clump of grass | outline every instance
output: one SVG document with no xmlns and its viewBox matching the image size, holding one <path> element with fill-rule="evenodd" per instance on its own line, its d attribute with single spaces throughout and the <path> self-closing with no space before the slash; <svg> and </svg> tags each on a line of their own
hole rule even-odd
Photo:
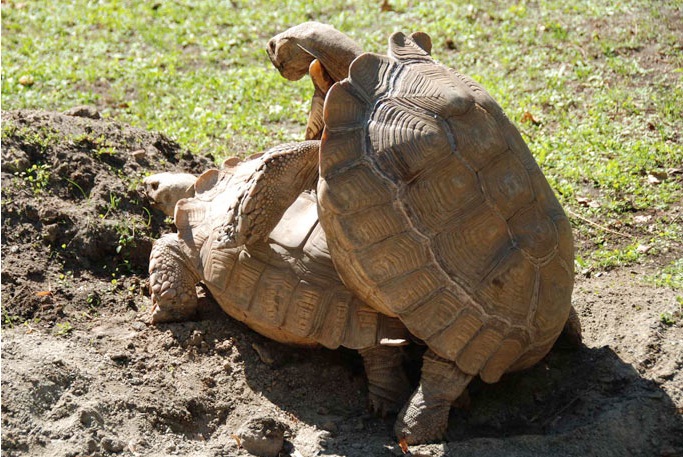
<svg viewBox="0 0 683 457">
<path fill-rule="evenodd" d="M 683 179 L 672 171 L 683 164 L 683 87 L 680 70 L 683 64 L 675 3 L 593 0 L 578 0 L 569 4 L 558 2 L 414 2 L 394 0 L 383 11 L 378 2 L 323 0 L 309 4 L 290 2 L 275 8 L 268 1 L 236 2 L 96 2 L 77 0 L 68 3 L 36 2 L 29 6 L 11 2 L 3 6 L 3 41 L 2 92 L 4 108 L 43 108 L 61 110 L 80 104 L 95 104 L 104 115 L 170 134 L 184 146 L 197 152 L 211 151 L 217 157 L 250 154 L 277 143 L 302 138 L 312 89 L 309 81 L 286 82 L 269 63 L 263 48 L 270 37 L 292 25 L 312 19 L 330 23 L 349 34 L 368 50 L 382 53 L 391 32 L 422 30 L 432 35 L 434 58 L 482 83 L 518 126 L 562 203 L 574 213 L 617 231 L 627 230 L 630 237 L 618 237 L 572 217 L 580 252 L 588 268 L 612 268 L 648 257 L 637 252 L 637 245 L 651 243 L 652 233 L 628 223 L 633 214 L 655 211 L 665 217 L 681 201 Z M 671 217 L 670 233 L 683 233 L 681 221 Z M 656 250 L 677 249 L 674 239 L 666 239 Z M 578 202 L 588 196 L 591 207 Z M 115 154 L 102 145 L 101 154 Z"/>
</svg>

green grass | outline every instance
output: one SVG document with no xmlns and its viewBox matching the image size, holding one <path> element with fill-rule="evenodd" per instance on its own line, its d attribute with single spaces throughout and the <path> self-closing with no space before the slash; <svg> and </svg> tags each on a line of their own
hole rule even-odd
<svg viewBox="0 0 683 457">
<path fill-rule="evenodd" d="M 381 12 L 380 1 L 351 1 L 283 2 L 278 6 L 266 1 L 124 1 L 92 2 L 77 0 L 72 2 L 10 1 L 2 4 L 2 109 L 33 108 L 63 110 L 78 104 L 95 104 L 103 114 L 140 126 L 165 132 L 195 152 L 212 152 L 218 157 L 250 154 L 279 142 L 302 138 L 311 93 L 309 81 L 287 82 L 271 67 L 263 48 L 270 37 L 290 26 L 311 19 L 332 23 L 372 51 L 383 52 L 390 32 L 422 30 L 432 35 L 435 59 L 480 81 L 517 124 L 561 201 L 571 213 L 594 221 L 597 225 L 573 217 L 583 263 L 597 269 L 639 262 L 668 249 L 681 250 L 680 206 L 683 193 L 682 177 L 671 170 L 683 167 L 683 53 L 681 42 L 683 7 L 680 2 L 583 0 L 572 2 L 466 2 L 390 1 L 394 11 Z M 634 214 L 655 214 L 655 220 L 646 226 L 632 223 Z M 656 249 L 641 253 L 636 246 L 656 244 Z M 592 204 L 584 207 L 577 198 L 588 199 Z M 631 236 L 615 236 L 611 231 L 623 232 Z"/>
</svg>

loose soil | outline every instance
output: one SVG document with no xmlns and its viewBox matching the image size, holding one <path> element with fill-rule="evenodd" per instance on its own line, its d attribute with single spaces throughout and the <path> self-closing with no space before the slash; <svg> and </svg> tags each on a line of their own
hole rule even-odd
<svg viewBox="0 0 683 457">
<path fill-rule="evenodd" d="M 389 456 L 402 454 L 391 433 L 394 417 L 382 419 L 366 413 L 367 390 L 361 361 L 354 351 L 292 348 L 271 342 L 226 316 L 200 287 L 201 311 L 197 321 L 153 326 L 148 323 L 151 304 L 147 289 L 147 261 L 153 240 L 173 228 L 160 213 L 148 207 L 140 188 L 141 179 L 150 172 L 183 171 L 198 173 L 212 165 L 212 158 L 194 156 L 160 133 L 148 132 L 98 117 L 91 109 L 76 109 L 66 115 L 29 110 L 2 113 L 2 456 L 160 455 L 249 456 L 236 434 L 242 424 L 258 416 L 283 424 L 286 438 L 280 456 Z M 652 285 L 646 278 L 683 251 L 675 251 L 659 262 L 577 277 L 574 299 L 584 329 L 584 343 L 579 349 L 559 343 L 541 363 L 526 372 L 508 375 L 495 385 L 472 382 L 468 401 L 452 411 L 446 442 L 409 448 L 413 456 L 668 456 L 683 455 L 683 327 L 680 315 L 673 325 L 660 315 L 677 310 L 676 291 Z M 406 352 L 406 363 L 416 381 L 419 374 L 418 349 Z"/>
</svg>

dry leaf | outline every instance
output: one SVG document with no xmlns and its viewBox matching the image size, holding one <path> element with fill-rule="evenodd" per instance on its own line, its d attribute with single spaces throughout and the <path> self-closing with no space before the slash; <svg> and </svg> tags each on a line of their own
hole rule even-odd
<svg viewBox="0 0 683 457">
<path fill-rule="evenodd" d="M 577 196 L 576 200 L 581 206 L 594 208 L 598 208 L 601 206 L 600 203 L 587 197 L 579 196 Z"/>
<path fill-rule="evenodd" d="M 634 217 L 634 222 L 638 224 L 644 224 L 649 222 L 652 218 L 652 216 L 650 215 L 637 215 L 635 216 Z"/>
<path fill-rule="evenodd" d="M 409 452 L 407 442 L 405 438 L 401 438 L 398 443 L 403 453 L 406 454 Z"/>
<path fill-rule="evenodd" d="M 32 75 L 24 75 L 20 77 L 18 81 L 20 85 L 28 87 L 34 85 L 35 81 Z"/>
<path fill-rule="evenodd" d="M 650 245 L 645 245 L 641 244 L 637 246 L 636 251 L 639 253 L 647 253 L 653 247 Z"/>
<path fill-rule="evenodd" d="M 229 435 L 234 439 L 237 443 L 238 448 L 242 448 L 241 439 L 238 435 L 234 434 Z"/>
<path fill-rule="evenodd" d="M 380 7 L 381 11 L 384 12 L 389 12 L 394 11 L 394 9 L 392 5 L 390 5 L 388 0 L 383 0 L 383 2 Z"/>
<path fill-rule="evenodd" d="M 542 123 L 536 119 L 533 115 L 533 114 L 528 111 L 525 111 L 522 116 L 521 118 L 521 122 L 524 123 L 530 123 L 534 125 L 539 125 Z"/>
</svg>

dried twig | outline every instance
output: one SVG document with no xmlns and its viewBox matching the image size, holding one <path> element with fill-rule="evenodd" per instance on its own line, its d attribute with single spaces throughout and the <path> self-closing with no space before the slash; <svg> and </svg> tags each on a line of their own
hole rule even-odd
<svg viewBox="0 0 683 457">
<path fill-rule="evenodd" d="M 570 215 L 590 224 L 603 230 L 613 234 L 627 238 L 635 238 L 632 235 L 616 231 L 595 222 L 582 216 L 567 208 L 566 210 Z"/>
</svg>

